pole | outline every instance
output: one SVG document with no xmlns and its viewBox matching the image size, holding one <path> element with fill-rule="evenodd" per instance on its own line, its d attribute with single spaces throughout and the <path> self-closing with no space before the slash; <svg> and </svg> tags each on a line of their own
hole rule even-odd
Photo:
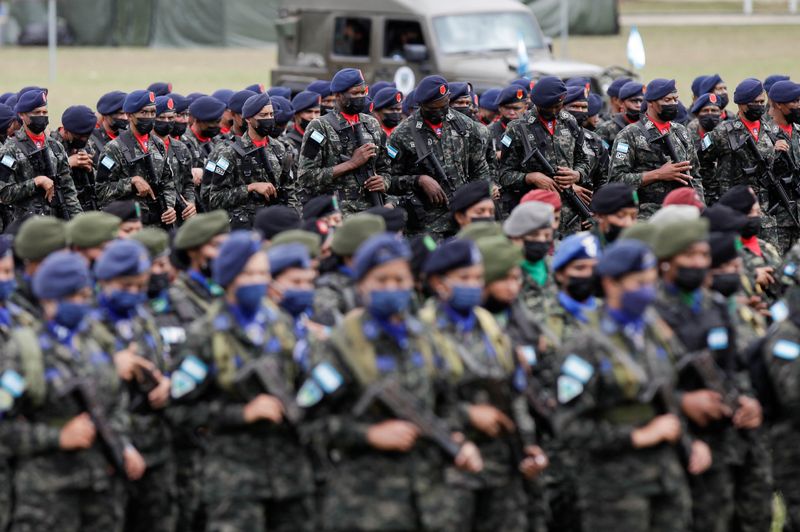
<svg viewBox="0 0 800 532">
<path fill-rule="evenodd" d="M 798 6 L 798 1 L 796 0 L 789 0 L 789 10 L 791 14 L 797 14 Z"/>
<path fill-rule="evenodd" d="M 743 11 L 745 15 L 752 15 L 753 13 L 753 0 L 743 0 Z"/>
<path fill-rule="evenodd" d="M 569 0 L 561 0 L 560 5 L 560 27 L 561 53 L 562 59 L 566 59 L 568 56 L 568 38 L 569 16 Z"/>
<path fill-rule="evenodd" d="M 51 83 L 55 81 L 57 73 L 56 55 L 57 35 L 56 0 L 48 0 L 48 44 L 49 66 L 49 79 Z"/>
</svg>

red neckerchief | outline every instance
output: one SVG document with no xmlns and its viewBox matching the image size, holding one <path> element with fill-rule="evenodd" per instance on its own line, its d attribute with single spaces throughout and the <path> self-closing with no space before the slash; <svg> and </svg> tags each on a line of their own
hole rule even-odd
<svg viewBox="0 0 800 532">
<path fill-rule="evenodd" d="M 440 138 L 442 134 L 442 123 L 436 124 L 434 124 L 428 121 L 429 120 L 424 120 L 425 124 Z"/>
<path fill-rule="evenodd" d="M 628 117 L 627 113 L 620 113 L 623 114 L 624 119 L 628 124 L 632 124 L 638 121 L 639 120 L 632 120 Z"/>
<path fill-rule="evenodd" d="M 728 116 L 727 113 L 728 112 L 723 110 L 721 113 L 721 120 L 727 120 Z"/>
<path fill-rule="evenodd" d="M 757 236 L 753 236 L 746 239 L 744 237 L 740 237 L 743 246 L 748 249 L 756 255 L 762 258 L 762 252 Z"/>
<path fill-rule="evenodd" d="M 387 128 L 387 127 L 382 125 L 381 127 L 388 137 L 389 136 L 390 136 L 392 132 L 395 128 Z"/>
<path fill-rule="evenodd" d="M 793 129 L 793 125 L 782 125 L 778 124 L 778 125 L 786 134 L 788 136 L 791 138 Z"/>
<path fill-rule="evenodd" d="M 251 141 L 252 141 L 254 146 L 258 148 L 262 148 L 268 145 L 268 138 L 265 138 L 259 141 L 251 137 Z"/>
<path fill-rule="evenodd" d="M 545 121 L 541 116 L 537 116 L 538 120 L 543 124 L 548 132 L 551 136 L 554 135 L 556 121 L 555 120 L 549 121 Z"/>
<path fill-rule="evenodd" d="M 147 153 L 148 151 L 148 146 L 149 134 L 139 135 L 135 128 L 132 128 L 132 133 L 134 137 L 144 152 Z"/>
<path fill-rule="evenodd" d="M 191 130 L 193 134 L 200 143 L 206 143 L 210 141 L 210 138 L 201 136 L 196 130 L 194 126 L 193 126 L 189 129 Z"/>
<path fill-rule="evenodd" d="M 346 120 L 348 124 L 352 126 L 357 123 L 359 122 L 359 115 L 357 114 L 352 115 L 342 112 L 341 113 L 342 117 Z"/>
<path fill-rule="evenodd" d="M 166 150 L 169 151 L 171 139 L 169 135 L 166 136 L 166 137 L 161 140 L 164 142 Z"/>
<path fill-rule="evenodd" d="M 305 131 L 296 123 L 295 123 L 293 127 L 301 136 L 304 136 Z"/>
<path fill-rule="evenodd" d="M 759 139 L 759 133 L 761 128 L 761 124 L 760 120 L 753 122 L 749 121 L 743 117 L 739 117 L 748 131 L 753 137 L 757 143 Z"/>
<path fill-rule="evenodd" d="M 118 135 L 118 134 L 106 128 L 104 128 L 104 130 L 107 136 L 112 140 L 116 139 Z"/>
<path fill-rule="evenodd" d="M 231 128 L 225 127 L 221 127 L 220 130 L 222 134 L 228 134 L 231 130 Z"/>
<path fill-rule="evenodd" d="M 29 139 L 35 144 L 37 148 L 43 148 L 45 141 L 45 134 L 43 133 L 36 135 L 32 135 L 30 131 L 26 127 L 25 131 Z"/>
<path fill-rule="evenodd" d="M 500 123 L 500 124 L 503 130 L 505 131 L 507 128 L 507 124 L 502 122 L 501 120 Z"/>
<path fill-rule="evenodd" d="M 671 122 L 660 122 L 648 116 L 648 117 L 653 124 L 659 131 L 663 135 L 669 132 L 671 127 Z"/>
</svg>

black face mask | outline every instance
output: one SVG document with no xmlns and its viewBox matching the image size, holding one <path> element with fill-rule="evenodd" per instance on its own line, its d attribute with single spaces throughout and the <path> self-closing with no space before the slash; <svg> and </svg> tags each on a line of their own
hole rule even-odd
<svg viewBox="0 0 800 532">
<path fill-rule="evenodd" d="M 321 112 L 321 116 L 323 116 L 333 111 L 334 108 L 331 106 L 327 106 L 321 105 L 320 108 Z"/>
<path fill-rule="evenodd" d="M 604 237 L 607 243 L 613 243 L 620 235 L 624 228 L 620 226 L 614 224 L 610 224 L 610 227 L 608 231 L 604 233 Z"/>
<path fill-rule="evenodd" d="M 716 95 L 719 100 L 719 106 L 721 110 L 725 109 L 729 102 L 729 97 L 727 93 L 721 95 L 719 94 Z"/>
<path fill-rule="evenodd" d="M 160 120 L 156 120 L 153 126 L 153 130 L 158 136 L 164 137 L 168 135 L 172 132 L 173 126 L 172 122 Z"/>
<path fill-rule="evenodd" d="M 110 125 L 110 131 L 117 133 L 120 131 L 127 130 L 129 126 L 129 120 L 125 119 L 114 119 Z"/>
<path fill-rule="evenodd" d="M 209 260 L 206 264 L 202 266 L 199 270 L 202 275 L 208 279 L 212 279 L 213 278 L 213 274 L 211 268 L 211 261 Z"/>
<path fill-rule="evenodd" d="M 761 217 L 748 217 L 747 221 L 741 232 L 742 237 L 746 238 L 750 238 L 754 236 L 758 236 L 760 232 L 761 228 Z"/>
<path fill-rule="evenodd" d="M 451 109 L 471 118 L 472 116 L 471 108 L 468 106 L 452 106 Z"/>
<path fill-rule="evenodd" d="M 154 118 L 138 118 L 135 124 L 136 131 L 141 135 L 145 135 L 151 132 L 153 128 L 155 120 Z"/>
<path fill-rule="evenodd" d="M 213 138 L 220 134 L 221 128 L 218 126 L 208 126 L 210 127 L 206 127 L 203 131 L 203 136 L 204 136 L 208 138 Z"/>
<path fill-rule="evenodd" d="M 365 107 L 366 103 L 366 98 L 362 96 L 363 97 L 348 97 L 342 101 L 342 112 L 353 115 L 358 114 L 364 112 Z"/>
<path fill-rule="evenodd" d="M 269 136 L 273 130 L 275 124 L 274 119 L 257 119 L 255 124 L 254 129 L 257 134 L 263 138 Z"/>
<path fill-rule="evenodd" d="M 229 129 L 233 127 L 234 123 L 234 119 L 233 118 L 229 118 L 231 119 L 225 120 L 224 126 Z"/>
<path fill-rule="evenodd" d="M 43 133 L 49 123 L 49 116 L 30 116 L 30 121 L 27 127 L 32 133 L 37 134 Z"/>
<path fill-rule="evenodd" d="M 269 134 L 270 138 L 276 139 L 280 137 L 283 133 L 285 130 L 286 124 L 276 124 L 278 123 L 274 124 L 272 129 Z"/>
<path fill-rule="evenodd" d="M 474 217 L 470 218 L 470 223 L 483 222 L 494 222 L 496 218 L 485 216 L 487 217 Z"/>
<path fill-rule="evenodd" d="M 403 119 L 402 113 L 398 112 L 394 112 L 390 113 L 385 113 L 382 118 L 383 118 L 383 125 L 389 128 L 393 128 L 397 126 Z"/>
<path fill-rule="evenodd" d="M 583 302 L 590 298 L 596 291 L 596 287 L 597 283 L 595 277 L 591 276 L 589 277 L 569 277 L 565 290 L 571 298 L 579 302 Z"/>
<path fill-rule="evenodd" d="M 721 121 L 721 117 L 714 115 L 703 115 L 698 118 L 699 124 L 705 132 L 709 132 L 713 130 Z"/>
<path fill-rule="evenodd" d="M 436 124 L 441 124 L 447 114 L 448 110 L 447 106 L 437 109 L 420 108 L 420 113 L 423 119 L 431 123 Z"/>
<path fill-rule="evenodd" d="M 507 303 L 499 300 L 490 295 L 489 295 L 485 302 L 482 306 L 488 311 L 493 314 L 498 314 L 507 310 L 511 307 L 511 303 Z"/>
<path fill-rule="evenodd" d="M 687 292 L 691 292 L 696 290 L 701 287 L 706 277 L 708 270 L 704 268 L 698 268 L 678 267 L 677 274 L 675 280 L 675 285 L 680 289 Z"/>
<path fill-rule="evenodd" d="M 658 118 L 663 122 L 669 122 L 673 120 L 677 117 L 678 113 L 678 104 L 665 104 L 661 106 L 661 110 L 658 114 Z"/>
<path fill-rule="evenodd" d="M 150 276 L 147 292 L 147 297 L 151 299 L 155 298 L 162 294 L 169 286 L 169 279 L 167 274 L 155 274 Z"/>
<path fill-rule="evenodd" d="M 533 263 L 540 261 L 546 256 L 549 251 L 551 246 L 551 242 L 525 241 L 524 246 L 524 256 L 527 261 Z"/>
<path fill-rule="evenodd" d="M 583 127 L 588 130 L 591 131 L 596 131 L 596 126 L 592 123 L 587 121 Z"/>
<path fill-rule="evenodd" d="M 794 108 L 790 109 L 788 113 L 784 115 L 786 120 L 790 124 L 800 124 L 800 108 Z"/>
<path fill-rule="evenodd" d="M 626 113 L 625 114 L 628 120 L 632 122 L 636 122 L 640 119 L 641 113 L 639 110 L 634 110 L 626 109 Z"/>
<path fill-rule="evenodd" d="M 738 292 L 741 287 L 741 276 L 737 273 L 727 273 L 723 274 L 713 275 L 711 289 L 727 297 L 729 297 Z"/>
<path fill-rule="evenodd" d="M 306 128 L 307 128 L 310 123 L 310 120 L 305 119 L 301 119 L 299 125 L 299 126 L 304 132 Z"/>
<path fill-rule="evenodd" d="M 545 121 L 552 121 L 556 119 L 557 115 L 557 113 L 551 110 L 539 110 L 539 116 Z"/>
<path fill-rule="evenodd" d="M 71 152 L 76 152 L 85 148 L 88 141 L 83 139 L 74 139 L 68 143 L 68 150 Z"/>
<path fill-rule="evenodd" d="M 172 125 L 171 135 L 175 137 L 181 137 L 185 132 L 187 127 L 187 123 L 183 122 L 179 122 L 175 121 Z"/>
<path fill-rule="evenodd" d="M 766 111 L 766 105 L 758 105 L 752 104 L 748 105 L 744 113 L 746 119 L 752 122 L 760 120 L 763 116 Z"/>
<path fill-rule="evenodd" d="M 578 123 L 578 125 L 583 126 L 584 122 L 588 119 L 588 112 L 578 111 L 569 111 L 570 114 L 575 118 Z"/>
</svg>

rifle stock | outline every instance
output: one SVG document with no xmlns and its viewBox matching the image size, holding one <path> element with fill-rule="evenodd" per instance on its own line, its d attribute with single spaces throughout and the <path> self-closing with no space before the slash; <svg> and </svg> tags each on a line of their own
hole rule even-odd
<svg viewBox="0 0 800 532">
<path fill-rule="evenodd" d="M 285 381 L 278 360 L 273 356 L 265 355 L 251 361 L 243 366 L 234 377 L 234 384 L 245 397 L 252 398 L 260 394 L 266 394 L 274 396 L 280 400 L 284 409 L 284 417 L 291 425 L 296 427 L 303 420 L 303 412 L 295 400 L 294 395 Z"/>
</svg>

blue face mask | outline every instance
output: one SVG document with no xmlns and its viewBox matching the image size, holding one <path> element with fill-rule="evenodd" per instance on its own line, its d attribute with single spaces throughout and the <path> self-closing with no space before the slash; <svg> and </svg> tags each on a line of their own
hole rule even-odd
<svg viewBox="0 0 800 532">
<path fill-rule="evenodd" d="M 409 306 L 411 297 L 411 290 L 378 290 L 370 292 L 368 308 L 375 318 L 386 319 L 394 315 L 404 313 Z"/>
<path fill-rule="evenodd" d="M 146 295 L 142 293 L 136 293 L 120 290 L 115 290 L 105 296 L 104 301 L 109 308 L 116 313 L 122 315 L 128 315 L 135 308 L 146 300 Z"/>
<path fill-rule="evenodd" d="M 653 303 L 656 298 L 656 291 L 655 287 L 651 285 L 647 285 L 635 290 L 627 291 L 622 294 L 621 302 L 622 310 L 627 314 L 633 317 L 641 317 L 649 305 Z"/>
<path fill-rule="evenodd" d="M 244 313 L 250 316 L 254 316 L 258 310 L 266 293 L 267 287 L 266 283 L 253 284 L 243 285 L 236 289 L 235 295 L 238 306 Z"/>
<path fill-rule="evenodd" d="M 90 306 L 86 304 L 81 304 L 69 302 L 59 302 L 54 319 L 56 323 L 70 330 L 76 330 L 90 310 Z"/>
<path fill-rule="evenodd" d="M 0 281 L 0 301 L 7 301 L 8 299 L 15 290 L 17 286 L 16 280 L 14 278 L 4 281 Z"/>
<path fill-rule="evenodd" d="M 288 289 L 284 291 L 282 300 L 280 302 L 280 306 L 282 307 L 293 316 L 297 316 L 304 312 L 310 310 L 313 305 L 315 292 L 312 290 Z"/>
<path fill-rule="evenodd" d="M 450 306 L 455 310 L 461 312 L 466 312 L 479 305 L 482 300 L 482 288 L 478 286 L 454 285 L 452 288 L 452 294 L 449 301 Z"/>
</svg>

